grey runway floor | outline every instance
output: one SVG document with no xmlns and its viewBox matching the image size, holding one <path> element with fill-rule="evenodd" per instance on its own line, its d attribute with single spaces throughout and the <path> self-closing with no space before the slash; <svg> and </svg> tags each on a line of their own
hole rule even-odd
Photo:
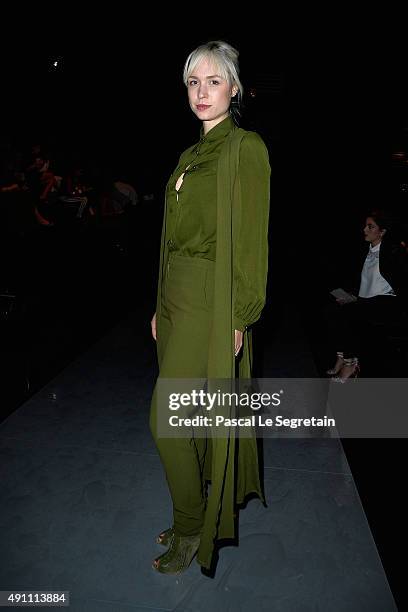
<svg viewBox="0 0 408 612">
<path fill-rule="evenodd" d="M 151 567 L 151 560 L 164 550 L 155 543 L 155 535 L 171 524 L 171 504 L 163 470 L 148 428 L 150 398 L 157 372 L 154 348 L 147 325 L 140 322 L 141 313 L 133 313 L 11 415 L 0 425 L 1 479 L 1 551 L 0 590 L 70 590 L 72 612 L 201 611 L 348 612 L 391 612 L 397 609 L 340 442 L 335 439 L 264 439 L 264 477 L 267 508 L 255 497 L 241 513 L 239 546 L 224 546 L 219 552 L 219 560 L 214 578 L 204 575 L 195 560 L 185 573 L 177 577 L 158 574 Z M 295 320 L 288 320 L 265 354 L 264 376 L 315 376 L 313 362 Z"/>
</svg>

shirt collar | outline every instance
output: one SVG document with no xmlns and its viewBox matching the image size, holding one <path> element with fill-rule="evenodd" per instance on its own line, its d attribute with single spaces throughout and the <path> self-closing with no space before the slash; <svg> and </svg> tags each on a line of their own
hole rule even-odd
<svg viewBox="0 0 408 612">
<path fill-rule="evenodd" d="M 226 118 L 217 124 L 204 135 L 204 128 L 202 125 L 200 132 L 200 141 L 205 142 L 212 142 L 218 140 L 222 140 L 234 127 L 234 123 L 230 114 Z"/>
<path fill-rule="evenodd" d="M 372 253 L 372 252 L 376 252 L 380 250 L 381 242 L 381 240 L 376 246 L 372 247 L 371 243 L 370 245 L 369 252 Z"/>
</svg>

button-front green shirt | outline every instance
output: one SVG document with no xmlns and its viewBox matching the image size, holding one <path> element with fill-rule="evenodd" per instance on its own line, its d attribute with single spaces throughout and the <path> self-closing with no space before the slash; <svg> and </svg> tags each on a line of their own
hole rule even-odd
<svg viewBox="0 0 408 612">
<path fill-rule="evenodd" d="M 166 229 L 166 240 L 169 251 L 175 251 L 180 255 L 204 258 L 215 261 L 216 246 L 217 190 L 217 166 L 220 151 L 226 137 L 234 128 L 233 119 L 229 116 L 214 127 L 205 135 L 202 127 L 199 141 L 182 153 L 177 166 L 170 178 L 166 187 L 167 210 Z M 265 207 L 255 205 L 258 198 L 264 198 L 269 189 L 269 180 L 270 170 L 267 150 L 261 138 L 255 132 L 247 132 L 241 144 L 239 171 L 242 208 L 240 216 L 240 232 L 235 250 L 234 267 L 234 280 L 237 287 L 234 311 L 234 326 L 241 331 L 259 319 L 265 300 L 265 280 L 261 270 L 251 269 L 252 254 L 258 253 L 257 234 L 260 224 L 267 224 L 268 220 L 264 215 Z M 178 191 L 175 184 L 184 172 L 184 176 Z"/>
</svg>

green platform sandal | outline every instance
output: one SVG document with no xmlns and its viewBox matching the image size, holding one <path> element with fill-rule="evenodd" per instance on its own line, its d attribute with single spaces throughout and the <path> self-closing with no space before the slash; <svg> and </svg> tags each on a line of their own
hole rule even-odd
<svg viewBox="0 0 408 612">
<path fill-rule="evenodd" d="M 171 527 L 164 531 L 157 537 L 156 542 L 156 543 L 160 544 L 164 546 L 168 546 L 171 542 L 172 539 L 174 535 L 174 527 Z"/>
<path fill-rule="evenodd" d="M 198 550 L 200 542 L 200 534 L 192 536 L 180 536 L 175 533 L 171 540 L 169 549 L 153 561 L 152 568 L 159 572 L 166 574 L 179 574 L 187 569 Z"/>
</svg>

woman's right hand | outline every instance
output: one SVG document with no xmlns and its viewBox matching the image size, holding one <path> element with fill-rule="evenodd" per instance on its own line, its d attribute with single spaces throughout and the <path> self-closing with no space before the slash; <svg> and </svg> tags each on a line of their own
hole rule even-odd
<svg viewBox="0 0 408 612">
<path fill-rule="evenodd" d="M 342 297 L 338 297 L 337 296 L 336 301 L 339 305 L 343 305 L 348 303 L 351 301 Z M 357 298 L 354 294 L 350 293 L 349 295 L 356 300 L 357 300 Z"/>
<path fill-rule="evenodd" d="M 156 324 L 156 312 L 155 312 L 151 321 L 151 325 L 152 335 L 154 340 L 157 341 Z"/>
</svg>

